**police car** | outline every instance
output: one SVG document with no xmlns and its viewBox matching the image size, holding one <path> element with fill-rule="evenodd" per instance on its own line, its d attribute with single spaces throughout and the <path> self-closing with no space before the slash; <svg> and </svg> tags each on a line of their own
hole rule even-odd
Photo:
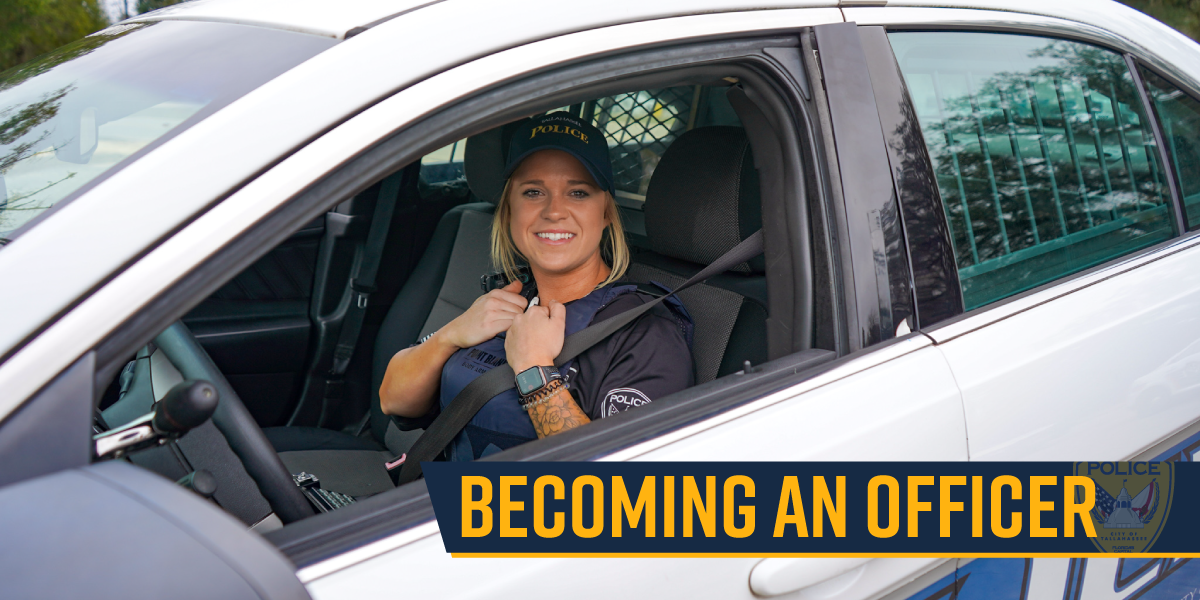
<svg viewBox="0 0 1200 600">
<path fill-rule="evenodd" d="M 696 386 L 485 460 L 659 461 L 856 460 L 1189 460 L 1200 445 L 1200 237 L 1200 47 L 1137 11 L 1103 0 L 708 0 L 602 3 L 370 0 L 333 5 L 305 0 L 198 0 L 134 18 L 0 75 L 0 532 L 4 597 L 212 597 L 235 598 L 723 596 L 732 598 L 1073 600 L 1189 597 L 1200 574 L 1186 559 L 453 559 L 445 553 L 423 481 L 380 489 L 375 483 L 421 435 L 380 415 L 376 391 L 386 359 L 463 311 L 488 271 L 487 236 L 511 124 L 531 115 L 564 109 L 593 122 L 608 135 L 623 218 L 634 250 L 631 277 L 675 286 L 761 228 L 765 253 L 680 294 L 695 322 Z"/>
</svg>

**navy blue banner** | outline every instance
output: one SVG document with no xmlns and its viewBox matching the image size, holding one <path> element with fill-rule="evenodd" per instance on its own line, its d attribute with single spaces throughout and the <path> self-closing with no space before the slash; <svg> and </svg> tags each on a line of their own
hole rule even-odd
<svg viewBox="0 0 1200 600">
<path fill-rule="evenodd" d="M 736 555 L 786 555 L 1071 556 L 1126 554 L 1186 556 L 1200 554 L 1195 535 L 1197 519 L 1184 503 L 1172 511 L 1173 500 L 1197 497 L 1200 470 L 1191 463 L 1145 462 L 1024 463 L 502 463 L 426 463 L 422 465 L 446 550 L 457 555 Z"/>
</svg>

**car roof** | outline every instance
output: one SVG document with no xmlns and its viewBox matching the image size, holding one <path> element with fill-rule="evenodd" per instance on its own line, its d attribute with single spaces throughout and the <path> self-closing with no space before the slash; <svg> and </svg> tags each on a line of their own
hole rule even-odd
<svg viewBox="0 0 1200 600">
<path fill-rule="evenodd" d="M 445 0 L 349 0 L 333 3 L 323 0 L 192 0 L 139 16 L 130 21 L 182 20 L 224 22 L 286 30 L 341 39 L 357 27 L 364 27 L 424 7 L 440 3 Z"/>
<path fill-rule="evenodd" d="M 343 39 L 374 25 L 445 1 L 456 5 L 464 0 L 350 0 L 334 3 L 323 0 L 192 0 L 137 17 L 130 21 L 173 20 L 191 20 L 235 23 L 287 30 Z M 1187 40 L 1185 36 L 1150 17 L 1115 0 L 834 0 L 819 2 L 797 0 L 795 7 L 812 7 L 816 5 L 838 6 L 843 8 L 864 7 L 912 7 L 973 9 L 1023 13 L 1067 19 L 1100 27 L 1134 39 L 1149 29 L 1157 34 Z M 665 9 L 677 4 L 673 13 L 687 14 L 691 0 L 657 0 L 656 4 Z M 785 8 L 777 2 L 766 3 L 747 0 L 745 9 L 766 8 Z M 577 10 L 595 11 L 599 5 L 579 3 Z M 519 10 L 521 3 L 512 1 L 513 10 Z M 470 11 L 462 13 L 469 19 Z M 572 10 L 568 4 L 562 10 Z"/>
<path fill-rule="evenodd" d="M 879 6 L 898 7 L 948 8 L 986 10 L 1052 17 L 1094 26 L 1117 35 L 1135 46 L 1140 46 L 1152 54 L 1166 58 L 1178 56 L 1175 52 L 1182 50 L 1196 51 L 1196 43 L 1185 35 L 1150 16 L 1115 0 L 952 0 L 886 0 L 873 4 Z M 850 7 L 852 0 L 843 0 L 840 4 L 844 7 Z"/>
</svg>

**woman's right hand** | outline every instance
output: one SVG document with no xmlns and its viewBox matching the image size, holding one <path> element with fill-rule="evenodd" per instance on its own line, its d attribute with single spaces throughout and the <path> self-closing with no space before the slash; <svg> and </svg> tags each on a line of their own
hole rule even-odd
<svg viewBox="0 0 1200 600">
<path fill-rule="evenodd" d="M 507 286 L 489 292 L 478 298 L 464 313 L 447 324 L 439 333 L 443 342 L 461 348 L 472 347 L 490 339 L 509 329 L 515 317 L 523 313 L 529 303 L 519 293 L 523 287 L 521 281 L 514 281 Z"/>
</svg>

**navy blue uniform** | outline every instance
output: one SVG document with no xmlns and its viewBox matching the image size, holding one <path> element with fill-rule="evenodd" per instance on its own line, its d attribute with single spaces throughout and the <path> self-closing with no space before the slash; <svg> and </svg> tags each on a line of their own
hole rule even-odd
<svg viewBox="0 0 1200 600">
<path fill-rule="evenodd" d="M 666 306 L 660 306 L 580 355 L 563 373 L 572 395 L 590 418 L 596 420 L 638 406 L 694 385 L 694 372 L 691 353 L 685 337 L 689 333 L 681 327 L 678 317 Z M 593 324 L 608 319 L 653 299 L 648 294 L 634 293 L 619 296 L 595 314 Z"/>
<path fill-rule="evenodd" d="M 681 305 L 664 303 L 594 346 L 560 369 L 572 396 L 590 418 L 596 420 L 639 406 L 693 385 L 694 373 L 689 345 L 692 323 Z M 517 390 L 511 389 L 490 399 L 446 450 L 451 460 L 473 460 L 537 438 L 529 415 L 519 407 Z M 465 386 L 481 374 L 505 363 L 504 338 L 503 334 L 476 346 L 456 351 L 443 367 L 438 405 L 444 409 Z M 616 284 L 599 288 L 583 298 L 567 303 L 566 335 L 570 335 L 592 324 L 613 317 L 654 298 L 633 286 Z"/>
</svg>

